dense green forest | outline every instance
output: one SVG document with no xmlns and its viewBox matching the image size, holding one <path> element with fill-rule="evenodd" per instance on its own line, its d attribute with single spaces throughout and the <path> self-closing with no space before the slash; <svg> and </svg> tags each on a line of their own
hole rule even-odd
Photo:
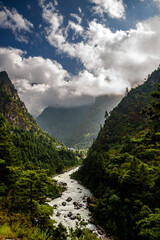
<svg viewBox="0 0 160 240">
<path fill-rule="evenodd" d="M 159 163 L 160 159 L 160 83 L 160 70 L 158 69 L 149 76 L 148 80 L 142 85 L 130 91 L 121 102 L 110 114 L 107 118 L 104 125 L 100 131 L 97 138 L 89 150 L 88 155 L 76 176 L 80 180 L 92 191 L 97 198 L 97 203 L 92 206 L 93 210 L 94 218 L 105 228 L 106 232 L 116 239 L 125 240 L 160 240 L 160 167 Z M 149 98 L 148 97 L 148 92 L 155 89 Z M 151 104 L 147 104 L 149 99 Z M 158 89 L 156 91 L 156 84 Z"/>
<path fill-rule="evenodd" d="M 159 165 L 160 155 L 160 70 L 158 69 L 150 75 L 148 79 L 143 85 L 131 90 L 111 113 L 105 115 L 105 123 L 99 133 L 97 138 L 89 150 L 88 155 L 79 171 L 75 176 L 77 178 L 90 188 L 97 198 L 97 203 L 91 205 L 94 217 L 98 224 L 102 225 L 108 234 L 119 240 L 158 240 L 160 237 L 159 225 L 160 221 L 160 192 L 159 188 L 160 180 L 160 169 Z M 98 239 L 93 235 L 85 230 L 78 228 L 69 232 L 61 225 L 55 227 L 54 222 L 50 217 L 53 213 L 54 209 L 48 205 L 48 201 L 60 195 L 62 190 L 49 176 L 81 162 L 79 153 L 74 153 L 66 148 L 64 144 L 41 130 L 20 100 L 14 87 L 5 72 L 0 73 L 0 96 L 1 100 L 0 105 L 1 112 L 0 117 L 0 236 L 12 237 L 22 239 L 31 239 L 48 240 L 69 239 L 73 240 L 80 239 Z"/>
<path fill-rule="evenodd" d="M 20 99 L 14 86 L 8 77 L 7 72 L 1 72 L 0 75 L 0 237 L 28 240 L 49 240 L 67 239 L 68 237 L 71 239 L 97 239 L 92 234 L 85 230 L 78 228 L 74 231 L 72 230 L 68 233 L 66 229 L 60 224 L 58 227 L 55 227 L 54 222 L 50 217 L 54 214 L 54 208 L 48 205 L 48 201 L 57 197 L 60 195 L 63 189 L 59 186 L 56 183 L 50 176 L 56 173 L 60 173 L 67 168 L 80 164 L 81 154 L 73 152 L 67 149 L 63 143 L 41 130 L 33 118 L 28 112 L 24 104 Z"/>
<path fill-rule="evenodd" d="M 61 143 L 61 148 L 59 149 L 56 148 L 57 144 L 59 145 L 56 140 L 47 134 L 42 132 L 43 131 L 29 132 L 25 131 L 21 129 L 16 128 L 12 134 L 11 137 L 14 144 L 16 146 L 21 158 L 25 164 L 27 162 L 31 162 L 36 166 L 38 166 L 43 169 L 48 169 L 49 171 L 49 175 L 57 173 L 61 173 L 64 169 L 81 163 L 80 162 L 79 154 L 74 153 L 69 150 Z"/>
<path fill-rule="evenodd" d="M 34 234 L 34 230 L 39 231 L 39 234 L 37 231 L 37 236 L 41 234 L 39 229 L 44 229 L 45 225 L 47 229 L 52 229 L 52 221 L 50 220 L 50 216 L 53 212 L 53 210 L 46 202 L 47 197 L 55 197 L 60 194 L 60 190 L 54 182 L 47 176 L 47 172 L 37 167 L 31 162 L 23 162 L 19 153 L 17 149 L 12 140 L 11 134 L 9 129 L 9 125 L 7 121 L 4 116 L 0 115 L 0 203 L 0 225 L 5 229 L 9 229 L 11 233 L 14 232 L 18 237 L 22 237 L 27 236 Z M 30 227 L 31 229 L 30 233 L 27 235 L 26 232 Z M 38 224 L 39 228 L 35 229 Z"/>
<path fill-rule="evenodd" d="M 18 151 L 12 140 L 12 135 L 9 124 L 5 118 L 1 113 L 0 118 L 0 237 L 9 237 L 27 240 L 31 239 L 32 240 L 36 239 L 43 240 L 49 240 L 67 239 L 68 236 L 71 239 L 98 239 L 93 235 L 85 230 L 78 228 L 74 231 L 72 230 L 69 234 L 67 231 L 61 224 L 57 227 L 54 226 L 54 221 L 50 218 L 53 214 L 53 208 L 47 204 L 48 200 L 60 196 L 62 190 L 53 179 L 48 176 L 47 171 L 37 166 L 32 161 L 28 161 L 28 155 L 25 160 L 22 158 L 23 151 Z M 17 145 L 25 148 L 25 143 L 18 143 Z M 24 141 L 30 136 L 24 134 Z M 28 138 L 26 144 L 29 144 Z M 37 160 L 38 156 L 34 159 Z M 41 144 L 44 144 L 43 140 Z M 31 143 L 31 147 L 33 147 Z"/>
<path fill-rule="evenodd" d="M 41 130 L 32 116 L 28 112 L 24 104 L 20 99 L 14 86 L 8 76 L 6 72 L 1 72 L 0 75 L 0 113 L 7 118 L 9 131 L 11 132 L 11 138 L 16 148 L 23 163 L 30 162 L 39 167 L 45 169 L 49 170 L 49 175 L 57 173 L 62 172 L 63 169 L 79 164 L 79 156 L 67 149 L 64 144 L 60 141 Z M 56 148 L 58 146 L 61 148 Z"/>
</svg>

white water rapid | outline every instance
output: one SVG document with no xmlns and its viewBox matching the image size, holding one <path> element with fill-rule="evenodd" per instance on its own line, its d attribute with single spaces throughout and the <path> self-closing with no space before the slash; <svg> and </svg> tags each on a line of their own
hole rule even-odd
<svg viewBox="0 0 160 240">
<path fill-rule="evenodd" d="M 91 192 L 88 189 L 81 185 L 75 180 L 71 179 L 71 177 L 70 177 L 72 173 L 78 170 L 78 167 L 62 174 L 56 176 L 53 178 L 59 182 L 60 183 L 61 182 L 67 184 L 66 186 L 67 190 L 62 193 L 61 197 L 55 199 L 49 203 L 50 205 L 54 207 L 54 214 L 52 218 L 56 221 L 57 225 L 61 222 L 66 228 L 71 228 L 71 226 L 74 230 L 76 227 L 76 223 L 80 224 L 80 222 L 86 223 L 85 227 L 95 233 L 98 233 L 98 230 L 95 225 L 90 223 L 91 218 L 92 214 L 91 213 L 87 207 L 87 197 L 91 196 Z"/>
</svg>

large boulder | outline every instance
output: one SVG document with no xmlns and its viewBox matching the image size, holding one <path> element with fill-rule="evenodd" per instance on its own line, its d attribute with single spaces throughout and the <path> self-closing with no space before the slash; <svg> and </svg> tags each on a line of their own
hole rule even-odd
<svg viewBox="0 0 160 240">
<path fill-rule="evenodd" d="M 68 202 L 72 201 L 72 199 L 73 198 L 69 197 L 65 200 Z"/>
<path fill-rule="evenodd" d="M 58 213 L 55 215 L 59 217 L 61 214 L 60 212 L 56 212 Z"/>
<path fill-rule="evenodd" d="M 69 212 L 67 216 L 70 217 L 73 215 L 72 212 Z"/>
</svg>

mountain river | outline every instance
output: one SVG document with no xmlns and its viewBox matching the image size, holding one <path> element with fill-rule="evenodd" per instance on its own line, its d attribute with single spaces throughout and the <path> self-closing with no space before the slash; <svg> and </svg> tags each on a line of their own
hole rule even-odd
<svg viewBox="0 0 160 240">
<path fill-rule="evenodd" d="M 92 215 L 88 208 L 87 207 L 87 198 L 92 195 L 90 191 L 86 188 L 73 179 L 71 179 L 71 174 L 79 169 L 78 168 L 78 167 L 62 174 L 54 176 L 54 179 L 58 181 L 58 183 L 60 183 L 66 186 L 66 190 L 62 193 L 61 197 L 55 199 L 48 204 L 51 204 L 49 205 L 54 207 L 54 214 L 52 218 L 55 220 L 57 225 L 61 222 L 66 228 L 71 228 L 75 229 L 76 228 L 76 224 L 80 224 L 80 222 L 86 223 L 85 227 L 95 233 L 102 239 L 106 239 L 104 233 L 93 224 L 90 223 L 90 222 Z"/>
</svg>

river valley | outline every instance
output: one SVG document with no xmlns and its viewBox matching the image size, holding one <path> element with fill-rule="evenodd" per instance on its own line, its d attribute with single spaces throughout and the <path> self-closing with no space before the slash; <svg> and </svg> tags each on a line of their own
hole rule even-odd
<svg viewBox="0 0 160 240">
<path fill-rule="evenodd" d="M 63 184 L 66 186 L 66 189 L 59 198 L 55 199 L 49 203 L 49 204 L 55 208 L 54 210 L 54 214 L 52 218 L 56 221 L 57 225 L 61 222 L 66 228 L 71 228 L 75 229 L 77 224 L 80 226 L 84 226 L 88 229 L 97 234 L 100 236 L 99 234 L 101 230 L 97 228 L 94 224 L 90 223 L 92 216 L 92 215 L 87 206 L 87 198 L 92 195 L 90 191 L 86 188 L 73 179 L 71 179 L 71 174 L 79 169 L 77 168 L 79 167 L 76 168 L 62 174 L 55 176 L 54 179 Z M 106 239 L 103 233 L 101 233 L 101 239 Z"/>
</svg>

